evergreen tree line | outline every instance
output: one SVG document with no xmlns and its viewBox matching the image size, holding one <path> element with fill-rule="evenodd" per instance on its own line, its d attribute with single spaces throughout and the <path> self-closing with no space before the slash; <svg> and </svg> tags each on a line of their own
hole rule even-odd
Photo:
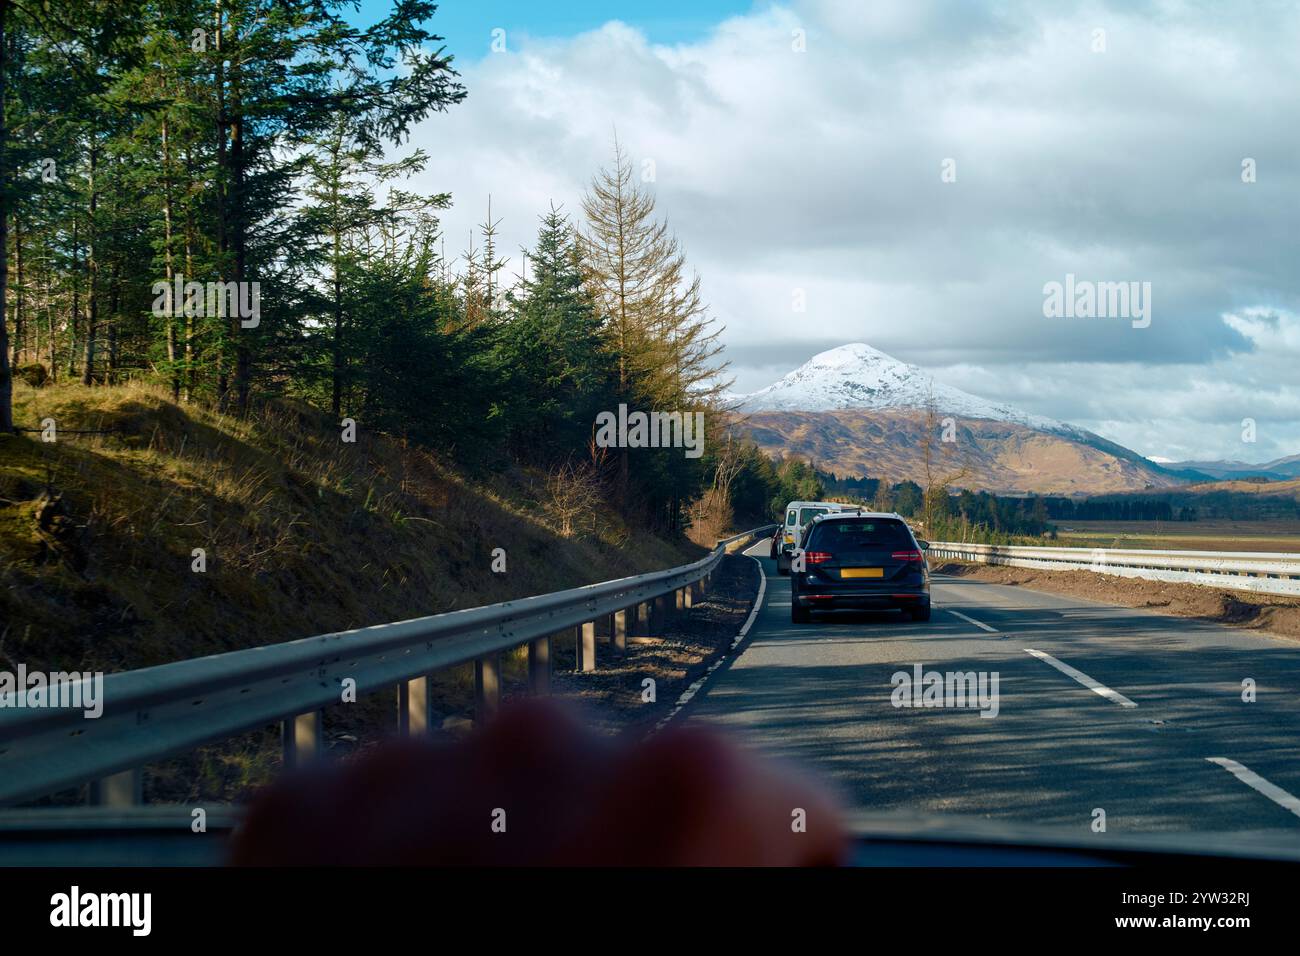
<svg viewBox="0 0 1300 956">
<path fill-rule="evenodd" d="M 502 254 L 490 205 L 472 247 L 448 256 L 437 218 L 452 199 L 402 188 L 429 159 L 421 150 L 401 151 L 414 124 L 460 104 L 467 94 L 440 37 L 426 28 L 435 5 L 405 0 L 367 29 L 350 25 L 351 2 L 327 0 L 0 0 L 0 432 L 34 425 L 12 420 L 12 376 L 37 385 L 74 381 L 93 388 L 142 377 L 163 383 L 176 402 L 216 402 L 236 414 L 277 395 L 303 399 L 368 428 L 432 447 L 471 468 L 502 468 L 514 461 L 551 470 L 658 528 L 680 530 L 693 501 L 712 486 L 741 517 L 767 518 L 776 498 L 820 495 L 820 484 L 807 466 L 771 462 L 749 442 L 724 440 L 728 422 L 717 406 L 725 364 L 695 275 L 617 139 L 609 166 L 597 172 L 572 215 L 560 204 L 540 212 L 536 241 L 512 264 Z M 679 448 L 600 448 L 593 440 L 593 420 L 623 403 L 634 409 L 707 413 L 705 456 L 688 459 Z"/>
<path fill-rule="evenodd" d="M 1045 498 L 1048 516 L 1053 520 L 1064 521 L 1074 520 L 1177 521 L 1195 521 L 1198 517 L 1198 508 L 1178 505 L 1166 498 L 1091 498 L 1080 500 L 1065 498 Z"/>
<path fill-rule="evenodd" d="M 820 475 L 806 462 L 793 458 L 772 460 L 752 445 L 749 446 L 747 466 L 732 485 L 732 504 L 738 516 L 757 521 L 767 521 L 782 515 L 788 502 L 796 500 L 823 500 L 827 492 Z"/>
<path fill-rule="evenodd" d="M 1261 520 L 1290 519 L 1300 515 L 1300 501 L 1284 495 L 1269 496 L 1221 490 L 1203 491 L 1194 488 L 1142 495 L 1111 494 L 1080 498 L 1052 495 L 1000 496 L 987 492 L 962 491 L 937 502 L 934 522 L 938 531 L 927 532 L 937 540 L 949 534 L 960 540 L 987 543 L 1012 543 L 1013 537 L 1055 537 L 1056 526 L 1074 521 L 1150 521 L 1193 522 L 1204 519 Z M 863 502 L 879 510 L 895 511 L 907 517 L 921 517 L 924 490 L 913 481 L 893 484 L 865 476 L 844 476 L 818 471 L 816 476 L 830 496 Z"/>
<path fill-rule="evenodd" d="M 1016 538 L 1054 536 L 1054 530 L 1048 519 L 1048 511 L 1045 499 L 1039 496 L 1021 497 L 1001 497 L 988 492 L 974 492 L 963 490 L 947 500 L 948 507 L 933 519 L 934 526 L 926 532 L 935 540 L 948 540 L 992 544 L 1013 544 Z"/>
<path fill-rule="evenodd" d="M 975 492 L 964 489 L 955 494 L 932 494 L 927 515 L 925 490 L 916 482 L 908 480 L 892 484 L 868 477 L 843 477 L 830 474 L 823 476 L 830 493 L 847 496 L 880 511 L 895 512 L 905 517 L 927 520 L 925 533 L 935 540 L 952 540 L 983 543 L 1009 543 L 1013 537 L 1038 536 L 1052 533 L 1050 506 L 1052 500 L 1037 496 L 1023 497 L 998 496 L 987 491 Z"/>
</svg>

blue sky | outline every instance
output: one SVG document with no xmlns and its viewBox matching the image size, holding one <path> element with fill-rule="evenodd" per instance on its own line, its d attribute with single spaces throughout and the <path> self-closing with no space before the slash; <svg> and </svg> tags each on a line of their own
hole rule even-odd
<svg viewBox="0 0 1300 956">
<path fill-rule="evenodd" d="M 576 218 L 593 174 L 610 160 L 614 132 L 699 276 L 738 392 L 755 392 L 827 348 L 859 341 L 927 370 L 940 383 L 1086 428 L 1152 457 L 1263 460 L 1300 453 L 1300 270 L 1296 269 L 1295 211 L 1300 199 L 1300 6 L 1263 0 L 1248 7 L 1189 0 L 570 0 L 448 0 L 429 22 L 445 39 L 470 94 L 462 104 L 424 120 L 395 154 L 424 148 L 429 166 L 403 188 L 453 196 L 441 220 L 449 259 L 469 249 L 490 205 L 512 276 L 552 202 Z M 1153 321 L 1050 317 L 1044 310 L 1044 288 L 1073 276 L 1092 283 L 1151 283 Z M 365 0 L 358 22 L 378 16 L 380 0 Z M 507 49 L 491 51 L 492 30 L 506 30 Z"/>
<path fill-rule="evenodd" d="M 492 31 L 498 28 L 532 37 L 566 37 L 598 28 L 609 20 L 620 20 L 640 30 L 652 43 L 671 44 L 700 40 L 723 19 L 750 11 L 756 5 L 750 0 L 639 0 L 447 0 L 440 4 L 429 26 L 447 39 L 447 46 L 460 62 L 479 59 L 488 54 Z M 370 22 L 391 6 L 390 0 L 362 0 L 357 23 Z"/>
</svg>

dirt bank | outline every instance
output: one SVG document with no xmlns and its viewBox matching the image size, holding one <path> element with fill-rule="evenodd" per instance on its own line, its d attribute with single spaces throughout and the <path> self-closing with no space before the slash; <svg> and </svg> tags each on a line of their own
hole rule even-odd
<svg viewBox="0 0 1300 956">
<path fill-rule="evenodd" d="M 1022 587 L 1131 608 L 1142 608 L 1176 616 L 1203 619 L 1226 625 L 1265 632 L 1300 640 L 1300 599 L 1188 584 L 1164 582 L 1102 574 L 1083 570 L 1045 570 L 949 561 L 932 566 L 933 572 Z"/>
</svg>

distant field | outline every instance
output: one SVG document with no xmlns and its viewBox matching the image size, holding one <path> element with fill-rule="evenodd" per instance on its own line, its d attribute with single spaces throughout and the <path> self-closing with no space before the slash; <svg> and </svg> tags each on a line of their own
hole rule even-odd
<svg viewBox="0 0 1300 956">
<path fill-rule="evenodd" d="M 1061 546 L 1238 551 L 1273 551 L 1300 552 L 1300 521 L 1255 521 L 1204 520 L 1195 522 L 1139 521 L 1055 521 Z"/>
</svg>

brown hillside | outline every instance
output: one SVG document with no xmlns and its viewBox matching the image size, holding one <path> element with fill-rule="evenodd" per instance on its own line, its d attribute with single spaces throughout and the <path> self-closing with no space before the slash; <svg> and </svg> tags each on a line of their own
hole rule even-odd
<svg viewBox="0 0 1300 956">
<path fill-rule="evenodd" d="M 1256 482 L 1236 480 L 1228 480 L 1185 486 L 1179 490 L 1192 493 L 1202 493 L 1225 492 L 1254 495 L 1262 497 L 1279 497 L 1300 500 L 1300 478 L 1285 481 L 1269 482 Z"/>
<path fill-rule="evenodd" d="M 956 444 L 937 445 L 945 474 L 965 468 L 966 476 L 954 484 L 976 490 L 1054 494 L 1100 493 L 1171 487 L 1177 481 L 1156 470 L 1071 439 L 1020 425 L 988 420 L 958 418 Z M 754 439 L 766 452 L 809 459 L 822 469 L 845 475 L 863 475 L 895 482 L 907 479 L 920 480 L 924 473 L 924 413 L 919 411 L 851 409 L 821 412 L 753 412 L 746 419 Z"/>
</svg>

